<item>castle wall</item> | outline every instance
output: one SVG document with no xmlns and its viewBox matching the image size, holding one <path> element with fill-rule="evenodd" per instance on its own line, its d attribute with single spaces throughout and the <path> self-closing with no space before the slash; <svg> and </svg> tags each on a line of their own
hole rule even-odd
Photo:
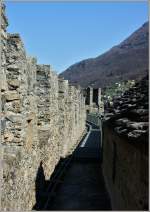
<svg viewBox="0 0 150 212">
<path fill-rule="evenodd" d="M 114 210 L 148 210 L 148 143 L 141 140 L 141 142 L 134 142 L 124 138 L 118 136 L 112 129 L 109 125 L 105 123 L 103 127 L 103 171 L 107 188 L 109 192 L 111 198 L 112 208 Z"/>
<path fill-rule="evenodd" d="M 20 37 L 18 34 L 9 34 L 6 32 L 7 22 L 4 12 L 4 6 L 2 9 L 3 14 L 2 19 L 3 26 L 2 49 L 2 65 L 0 70 L 2 82 L 1 85 L 1 109 L 3 116 L 1 120 L 2 138 L 1 152 L 3 153 L 3 176 L 2 189 L 1 206 L 3 211 L 8 210 L 31 210 L 36 202 L 36 187 L 37 173 L 42 162 L 45 180 L 49 179 L 61 157 L 66 157 L 72 152 L 79 142 L 85 130 L 85 101 L 81 89 L 69 85 L 67 81 L 58 78 L 57 74 L 51 70 L 50 65 L 39 65 L 35 58 L 29 57 L 26 54 L 24 46 Z"/>
<path fill-rule="evenodd" d="M 148 118 L 149 112 L 148 105 L 148 77 L 145 77 L 134 85 L 133 87 L 123 93 L 121 97 L 114 97 L 113 104 L 109 109 L 111 109 L 111 113 L 106 111 L 104 118 L 103 127 L 103 171 L 108 190 L 110 194 L 112 205 L 113 210 L 148 210 L 149 199 L 148 196 L 148 187 L 149 183 L 148 172 L 149 168 L 148 164 L 149 158 L 148 149 L 149 145 L 148 143 L 149 125 Z"/>
</svg>

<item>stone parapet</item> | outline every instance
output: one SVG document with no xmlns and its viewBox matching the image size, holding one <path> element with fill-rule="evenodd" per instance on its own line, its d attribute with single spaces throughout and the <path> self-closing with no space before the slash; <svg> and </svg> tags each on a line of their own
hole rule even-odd
<svg viewBox="0 0 150 212">
<path fill-rule="evenodd" d="M 81 88 L 77 88 L 69 85 L 68 81 L 58 78 L 57 74 L 52 69 L 50 65 L 39 65 L 34 57 L 27 57 L 24 45 L 19 34 L 10 34 L 5 31 L 8 24 L 3 5 L 2 12 L 3 25 L 2 46 L 2 57 L 1 78 L 3 83 L 1 83 L 1 111 L 3 115 L 1 120 L 2 136 L 3 158 L 4 162 L 3 171 L 2 198 L 2 211 L 11 210 L 31 210 L 36 202 L 37 200 L 37 184 L 39 171 L 42 167 L 44 178 L 47 181 L 51 176 L 57 164 L 61 158 L 69 155 L 75 148 L 79 142 L 81 137 L 85 130 L 85 100 Z"/>
<path fill-rule="evenodd" d="M 123 93 L 121 97 L 114 97 L 113 106 L 108 107 L 104 117 L 103 126 L 103 171 L 110 195 L 112 203 L 113 210 L 148 210 L 148 186 L 149 182 L 148 175 L 148 157 L 149 159 L 148 151 L 148 125 L 149 127 L 148 118 L 149 111 L 148 108 L 148 76 L 139 81 L 133 87 Z"/>
</svg>

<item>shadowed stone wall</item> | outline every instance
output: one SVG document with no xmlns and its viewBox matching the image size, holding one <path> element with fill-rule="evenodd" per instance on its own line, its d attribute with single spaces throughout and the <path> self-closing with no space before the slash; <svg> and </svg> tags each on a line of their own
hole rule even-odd
<svg viewBox="0 0 150 212">
<path fill-rule="evenodd" d="M 70 86 L 67 80 L 59 79 L 56 73 L 52 71 L 50 65 L 38 65 L 36 59 L 26 55 L 25 49 L 19 34 L 9 34 L 5 31 L 8 24 L 4 12 L 4 6 L 3 4 L 2 13 L 2 39 L 1 43 L 2 53 L 2 65 L 0 70 L 1 82 L 1 110 L 2 114 L 1 118 L 2 138 L 1 152 L 3 153 L 3 172 L 2 193 L 1 202 L 2 210 L 31 210 L 36 201 L 36 192 L 35 183 L 37 175 L 37 172 L 41 162 L 44 170 L 45 179 L 48 180 L 61 157 L 65 157 L 70 154 L 79 142 L 85 130 L 85 120 L 86 116 L 85 109 L 85 100 L 81 88 L 77 88 Z"/>
<path fill-rule="evenodd" d="M 149 145 L 148 144 L 148 116 L 149 112 L 148 107 L 148 77 L 145 77 L 144 79 L 136 83 L 134 87 L 125 92 L 121 97 L 114 98 L 113 104 L 106 114 L 103 124 L 103 171 L 108 190 L 110 194 L 112 205 L 113 210 L 148 210 L 148 184 L 149 186 L 148 171 L 149 168 L 148 163 L 149 159 L 148 150 Z"/>
</svg>

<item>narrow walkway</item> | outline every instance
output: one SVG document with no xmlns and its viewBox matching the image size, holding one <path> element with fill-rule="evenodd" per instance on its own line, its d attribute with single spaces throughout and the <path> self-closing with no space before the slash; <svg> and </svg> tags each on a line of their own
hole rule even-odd
<svg viewBox="0 0 150 212">
<path fill-rule="evenodd" d="M 110 200 L 106 189 L 102 172 L 101 164 L 100 159 L 100 132 L 96 126 L 92 125 L 92 128 L 87 140 L 86 139 L 86 144 L 83 140 L 84 144 L 83 146 L 82 143 L 76 152 L 72 163 L 66 174 L 62 183 L 56 192 L 53 202 L 50 203 L 47 210 L 111 210 Z"/>
</svg>

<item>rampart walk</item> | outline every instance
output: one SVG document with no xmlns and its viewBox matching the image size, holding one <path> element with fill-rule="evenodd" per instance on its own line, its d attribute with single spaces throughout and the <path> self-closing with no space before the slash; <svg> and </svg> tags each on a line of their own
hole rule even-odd
<svg viewBox="0 0 150 212">
<path fill-rule="evenodd" d="M 0 74 L 1 94 L 1 128 L 2 133 L 1 138 L 2 142 L 1 146 L 1 150 L 3 162 L 3 177 L 1 203 L 2 210 L 31 210 L 35 202 L 35 183 L 37 171 L 42 160 L 45 178 L 48 180 L 61 157 L 65 157 L 71 153 L 77 145 L 85 130 L 85 120 L 86 116 L 85 109 L 85 99 L 81 88 L 77 88 L 68 84 L 68 81 L 58 78 L 57 74 L 51 70 L 50 65 L 38 65 L 36 59 L 26 55 L 25 49 L 19 34 L 9 34 L 6 30 L 8 23 L 5 13 L 5 8 L 2 4 L 1 17 L 1 54 L 2 61 Z"/>
</svg>

